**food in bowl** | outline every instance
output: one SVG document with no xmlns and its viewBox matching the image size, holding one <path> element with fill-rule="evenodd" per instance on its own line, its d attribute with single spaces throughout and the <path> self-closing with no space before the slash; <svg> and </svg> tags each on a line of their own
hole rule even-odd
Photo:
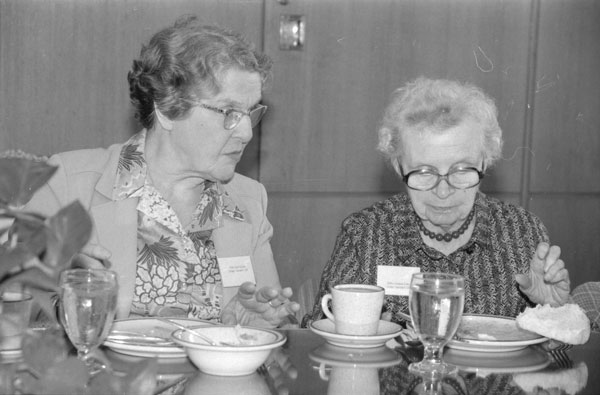
<svg viewBox="0 0 600 395">
<path fill-rule="evenodd" d="M 237 376 L 253 374 L 259 366 L 265 362 L 272 350 L 284 344 L 286 340 L 286 336 L 274 330 L 235 325 L 216 326 L 192 328 L 187 330 L 179 329 L 172 333 L 172 340 L 184 347 L 187 355 L 194 365 L 204 373 L 222 376 Z M 211 345 L 192 333 L 199 333 L 221 344 Z"/>
<path fill-rule="evenodd" d="M 262 340 L 260 334 L 258 333 L 249 332 L 245 330 L 240 325 L 236 325 L 234 329 L 235 337 L 236 337 L 235 344 L 244 345 L 252 345 L 259 344 Z"/>
</svg>

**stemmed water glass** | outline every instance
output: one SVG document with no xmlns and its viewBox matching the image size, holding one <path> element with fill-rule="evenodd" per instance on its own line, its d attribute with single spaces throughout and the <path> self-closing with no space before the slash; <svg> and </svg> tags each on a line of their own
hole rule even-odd
<svg viewBox="0 0 600 395">
<path fill-rule="evenodd" d="M 459 368 L 442 361 L 443 347 L 454 335 L 459 326 L 463 311 L 464 303 L 464 277 L 457 275 L 442 273 L 415 273 L 411 279 L 409 297 L 409 308 L 414 328 L 424 347 L 424 357 L 422 361 L 413 363 L 409 366 L 409 372 L 426 377 L 439 377 L 445 375 L 455 374 Z"/>
<path fill-rule="evenodd" d="M 71 342 L 77 350 L 78 358 L 83 361 L 91 368 L 95 362 L 90 357 L 92 351 L 96 348 L 105 340 L 114 319 L 116 309 L 118 286 L 116 275 L 113 271 L 98 269 L 70 269 L 62 272 L 59 279 L 60 295 L 59 315 L 62 324 Z"/>
</svg>

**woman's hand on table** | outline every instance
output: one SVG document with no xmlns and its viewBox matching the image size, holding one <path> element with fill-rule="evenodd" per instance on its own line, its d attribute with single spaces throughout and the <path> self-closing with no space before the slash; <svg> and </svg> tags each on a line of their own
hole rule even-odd
<svg viewBox="0 0 600 395">
<path fill-rule="evenodd" d="M 111 256 L 111 252 L 107 249 L 97 244 L 92 244 L 90 243 L 85 246 L 73 259 L 72 267 L 95 269 L 106 269 L 110 268 L 110 263 L 109 259 Z"/>
<path fill-rule="evenodd" d="M 543 242 L 537 246 L 536 252 L 530 263 L 530 271 L 526 274 L 517 274 L 515 278 L 521 290 L 533 303 L 544 304 L 549 304 L 554 307 L 564 305 L 568 301 L 570 290 L 570 284 L 569 275 L 564 263 L 560 257 L 561 249 L 557 246 L 551 246 L 547 243 Z"/>
<path fill-rule="evenodd" d="M 299 304 L 290 300 L 293 294 L 291 288 L 284 288 L 280 290 L 274 287 L 264 287 L 258 290 L 256 289 L 256 285 L 248 282 L 241 285 L 236 296 L 224 307 L 221 317 L 221 321 L 225 324 L 234 325 L 232 324 L 249 325 L 271 328 L 277 327 L 284 323 L 300 309 Z"/>
</svg>

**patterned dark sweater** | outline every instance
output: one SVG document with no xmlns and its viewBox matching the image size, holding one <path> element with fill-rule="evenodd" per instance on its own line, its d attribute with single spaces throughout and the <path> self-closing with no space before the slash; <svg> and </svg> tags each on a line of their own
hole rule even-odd
<svg viewBox="0 0 600 395">
<path fill-rule="evenodd" d="M 475 201 L 476 210 L 475 227 L 471 238 L 466 244 L 447 256 L 424 244 L 419 233 L 416 216 L 407 194 L 401 193 L 351 215 L 344 220 L 333 253 L 324 270 L 312 314 L 307 314 L 301 324 L 306 327 L 311 321 L 323 318 L 320 302 L 321 297 L 335 285 L 345 283 L 377 284 L 377 265 L 420 267 L 422 272 L 445 272 L 463 275 L 465 279 L 465 313 L 488 314 L 514 317 L 527 306 L 531 304 L 519 290 L 515 278 L 516 273 L 526 273 L 538 243 L 542 241 L 549 242 L 546 228 L 536 216 L 517 206 L 502 202 L 478 192 Z M 404 296 L 385 296 L 384 309 L 392 314 L 392 321 L 400 322 L 395 313 L 399 310 L 408 313 L 408 298 Z"/>
</svg>

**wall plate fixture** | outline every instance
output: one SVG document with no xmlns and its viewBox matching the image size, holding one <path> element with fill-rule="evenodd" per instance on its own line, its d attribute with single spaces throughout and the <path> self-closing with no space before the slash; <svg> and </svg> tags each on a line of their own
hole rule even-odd
<svg viewBox="0 0 600 395">
<path fill-rule="evenodd" d="M 305 44 L 305 16 L 301 15 L 290 15 L 282 14 L 280 18 L 280 32 L 279 48 L 282 50 L 302 50 Z"/>
</svg>

